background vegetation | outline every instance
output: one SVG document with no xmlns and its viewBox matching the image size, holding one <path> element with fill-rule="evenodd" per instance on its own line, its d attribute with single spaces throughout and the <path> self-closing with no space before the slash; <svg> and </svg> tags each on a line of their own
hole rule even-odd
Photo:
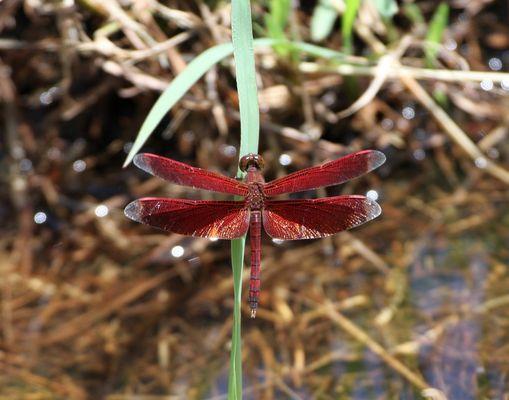
<svg viewBox="0 0 509 400">
<path fill-rule="evenodd" d="M 385 213 L 376 221 L 326 240 L 276 243 L 264 237 L 262 297 L 256 320 L 244 319 L 242 347 L 244 398 L 333 398 L 502 398 L 509 391 L 508 368 L 509 251 L 508 174 L 509 38 L 507 3 L 494 1 L 306 1 L 270 0 L 252 2 L 260 121 L 260 146 L 269 179 L 364 148 L 376 148 L 387 154 L 388 162 L 378 172 L 317 195 L 353 193 L 377 195 Z M 237 170 L 241 132 L 235 65 L 231 56 L 231 3 L 219 1 L 140 1 L 92 0 L 51 2 L 7 0 L 0 7 L 1 192 L 0 226 L 0 395 L 5 398 L 92 399 L 226 398 L 234 303 L 229 244 L 165 234 L 126 221 L 121 210 L 131 199 L 149 195 L 195 198 L 214 197 L 152 178 L 131 166 L 121 169 L 129 153 L 142 149 L 233 176 Z M 250 315 L 244 298 L 243 315 Z"/>
</svg>

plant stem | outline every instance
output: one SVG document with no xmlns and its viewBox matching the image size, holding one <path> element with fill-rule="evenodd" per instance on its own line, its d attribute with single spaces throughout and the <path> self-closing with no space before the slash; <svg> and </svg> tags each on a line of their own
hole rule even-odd
<svg viewBox="0 0 509 400">
<path fill-rule="evenodd" d="M 239 157 L 251 153 L 258 153 L 259 131 L 259 115 L 254 54 L 253 47 L 253 39 L 250 4 L 249 0 L 232 0 L 232 36 L 240 114 L 241 132 Z M 228 399 L 242 399 L 242 366 L 241 343 L 241 313 L 242 291 L 242 275 L 245 244 L 245 237 L 231 241 L 232 264 L 234 283 L 234 308 L 232 334 L 232 346 L 231 350 L 228 395 Z M 242 177 L 242 173 L 239 168 L 237 176 Z"/>
</svg>

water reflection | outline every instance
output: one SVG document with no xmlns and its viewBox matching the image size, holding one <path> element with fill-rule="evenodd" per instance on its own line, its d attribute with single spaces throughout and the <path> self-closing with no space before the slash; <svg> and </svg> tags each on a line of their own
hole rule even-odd
<svg viewBox="0 0 509 400">
<path fill-rule="evenodd" d="M 366 197 L 371 200 L 375 201 L 378 200 L 379 196 L 379 193 L 375 190 L 371 189 L 366 192 Z"/>
<path fill-rule="evenodd" d="M 86 162 L 83 160 L 77 160 L 73 162 L 73 166 L 72 166 L 74 171 L 80 173 L 78 172 L 83 172 L 86 168 Z"/>
<path fill-rule="evenodd" d="M 482 80 L 480 84 L 481 88 L 486 91 L 489 91 L 493 89 L 494 85 L 493 81 L 489 79 L 484 79 L 486 80 Z"/>
<path fill-rule="evenodd" d="M 490 59 L 488 63 L 489 68 L 494 71 L 499 71 L 501 70 L 503 66 L 502 61 L 498 58 L 494 57 Z"/>
<path fill-rule="evenodd" d="M 47 221 L 47 217 L 46 213 L 40 211 L 36 213 L 35 212 L 34 218 L 34 222 L 37 224 L 42 224 L 46 222 Z"/>
<path fill-rule="evenodd" d="M 179 245 L 175 246 L 171 249 L 171 255 L 175 258 L 179 258 L 183 256 L 185 251 L 183 247 Z"/>
<path fill-rule="evenodd" d="M 109 209 L 106 205 L 102 204 L 96 207 L 94 213 L 95 211 L 95 215 L 100 218 L 106 217 L 109 213 Z"/>
<path fill-rule="evenodd" d="M 372 328 L 366 332 L 390 351 L 394 351 L 405 337 L 410 338 L 413 350 L 396 354 L 416 373 L 422 376 L 427 383 L 449 399 L 471 400 L 481 398 L 503 399 L 507 385 L 506 368 L 507 364 L 502 352 L 498 355 L 496 350 L 507 345 L 507 334 L 500 316 L 487 312 L 487 301 L 494 298 L 493 290 L 487 295 L 487 287 L 493 279 L 493 254 L 500 240 L 496 235 L 488 236 L 470 232 L 462 235 L 453 235 L 433 230 L 419 240 L 403 276 L 405 297 L 398 307 L 391 323 L 377 328 L 373 318 L 358 321 L 370 314 L 365 310 L 358 314 L 350 313 L 349 317 L 361 326 Z M 373 399 L 414 399 L 421 398 L 419 391 L 391 368 L 379 357 L 340 330 L 334 332 L 329 351 L 331 361 L 316 374 L 331 377 L 331 386 L 327 393 L 337 396 L 330 398 Z M 383 307 L 388 303 L 381 291 L 373 290 L 373 277 L 364 270 L 349 275 L 346 284 L 350 293 L 370 292 L 372 308 Z"/>
<path fill-rule="evenodd" d="M 279 163 L 284 166 L 290 165 L 292 161 L 291 155 L 284 153 L 280 155 L 279 159 Z"/>
<path fill-rule="evenodd" d="M 448 243 L 445 238 L 430 236 L 417 251 L 415 261 L 409 271 L 410 287 L 410 300 L 422 322 L 415 326 L 415 332 L 427 332 L 437 329 L 448 316 L 456 316 L 457 320 L 449 324 L 444 324 L 443 331 L 438 336 L 438 340 L 425 343 L 420 347 L 418 357 L 420 369 L 426 381 L 435 388 L 439 388 L 450 399 L 477 399 L 478 381 L 482 372 L 482 364 L 478 352 L 482 320 L 472 312 L 485 301 L 484 286 L 487 278 L 488 256 L 484 248 L 479 245 L 480 241 L 465 237 Z"/>
</svg>

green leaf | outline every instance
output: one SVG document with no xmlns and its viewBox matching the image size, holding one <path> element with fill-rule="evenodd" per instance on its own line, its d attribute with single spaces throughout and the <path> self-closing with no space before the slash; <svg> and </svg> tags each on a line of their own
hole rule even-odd
<svg viewBox="0 0 509 400">
<path fill-rule="evenodd" d="M 230 356 L 229 380 L 228 387 L 228 400 L 237 400 L 242 399 L 242 377 L 241 320 L 242 286 L 242 276 L 244 261 L 245 241 L 245 237 L 231 240 L 231 256 L 233 276 L 234 286 L 234 307 Z"/>
<path fill-rule="evenodd" d="M 447 94 L 444 90 L 440 89 L 435 89 L 433 92 L 433 97 L 436 101 L 442 108 L 447 109 L 448 107 L 448 99 Z"/>
<path fill-rule="evenodd" d="M 441 43 L 444 31 L 446 27 L 448 22 L 449 12 L 449 7 L 447 3 L 443 2 L 439 6 L 435 12 L 429 25 L 428 32 L 426 36 L 427 45 L 425 51 L 426 60 L 428 67 L 433 67 L 436 61 L 436 57 L 438 50 L 437 45 Z"/>
<path fill-rule="evenodd" d="M 282 40 L 286 40 L 285 28 L 286 28 L 291 10 L 291 0 L 270 0 L 269 5 L 269 13 L 265 15 L 265 23 L 268 36 L 273 39 Z M 290 51 L 286 45 L 273 46 L 275 50 L 281 57 L 286 57 Z"/>
<path fill-rule="evenodd" d="M 411 20 L 413 24 L 417 25 L 421 25 L 424 24 L 425 20 L 419 6 L 413 3 L 406 3 L 403 7 L 404 14 Z"/>
<path fill-rule="evenodd" d="M 250 153 L 258 153 L 259 125 L 259 112 L 257 92 L 252 27 L 250 4 L 250 0 L 232 0 L 232 32 L 233 50 L 235 63 L 237 87 L 239 99 L 239 104 L 241 128 L 241 139 L 240 156 Z"/>
<path fill-rule="evenodd" d="M 332 31 L 335 22 L 338 17 L 338 10 L 332 6 L 330 0 L 320 0 L 314 9 L 312 14 L 310 32 L 311 30 L 311 39 L 314 41 L 321 41 L 328 37 Z"/>
<path fill-rule="evenodd" d="M 300 51 L 316 57 L 322 58 L 330 60 L 335 60 L 340 61 L 345 59 L 348 55 L 344 53 L 334 50 L 316 45 L 303 42 L 293 41 L 295 42 L 287 42 L 287 45 L 294 50 Z M 258 45 L 257 41 L 255 39 L 255 45 Z"/>
<path fill-rule="evenodd" d="M 351 54 L 353 45 L 352 32 L 354 23 L 360 4 L 360 0 L 346 0 L 345 3 L 346 7 L 345 12 L 342 19 L 342 25 L 343 47 L 346 54 Z"/>
<path fill-rule="evenodd" d="M 269 37 L 275 39 L 285 39 L 285 29 L 287 24 L 291 9 L 291 0 L 269 0 L 269 13 L 265 17 L 265 21 L 267 32 Z"/>
<path fill-rule="evenodd" d="M 390 19 L 398 12 L 398 5 L 396 1 L 394 0 L 371 0 L 374 4 L 378 12 L 383 18 Z"/>
</svg>

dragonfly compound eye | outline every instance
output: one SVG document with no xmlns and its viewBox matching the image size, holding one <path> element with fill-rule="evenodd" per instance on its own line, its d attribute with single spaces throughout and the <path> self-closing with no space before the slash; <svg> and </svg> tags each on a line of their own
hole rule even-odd
<svg viewBox="0 0 509 400">
<path fill-rule="evenodd" d="M 262 157 L 260 155 L 251 153 L 242 157 L 239 164 L 240 169 L 244 172 L 248 172 L 247 171 L 251 165 L 252 166 L 256 169 L 258 170 L 262 170 L 264 166 L 264 161 Z"/>
</svg>

